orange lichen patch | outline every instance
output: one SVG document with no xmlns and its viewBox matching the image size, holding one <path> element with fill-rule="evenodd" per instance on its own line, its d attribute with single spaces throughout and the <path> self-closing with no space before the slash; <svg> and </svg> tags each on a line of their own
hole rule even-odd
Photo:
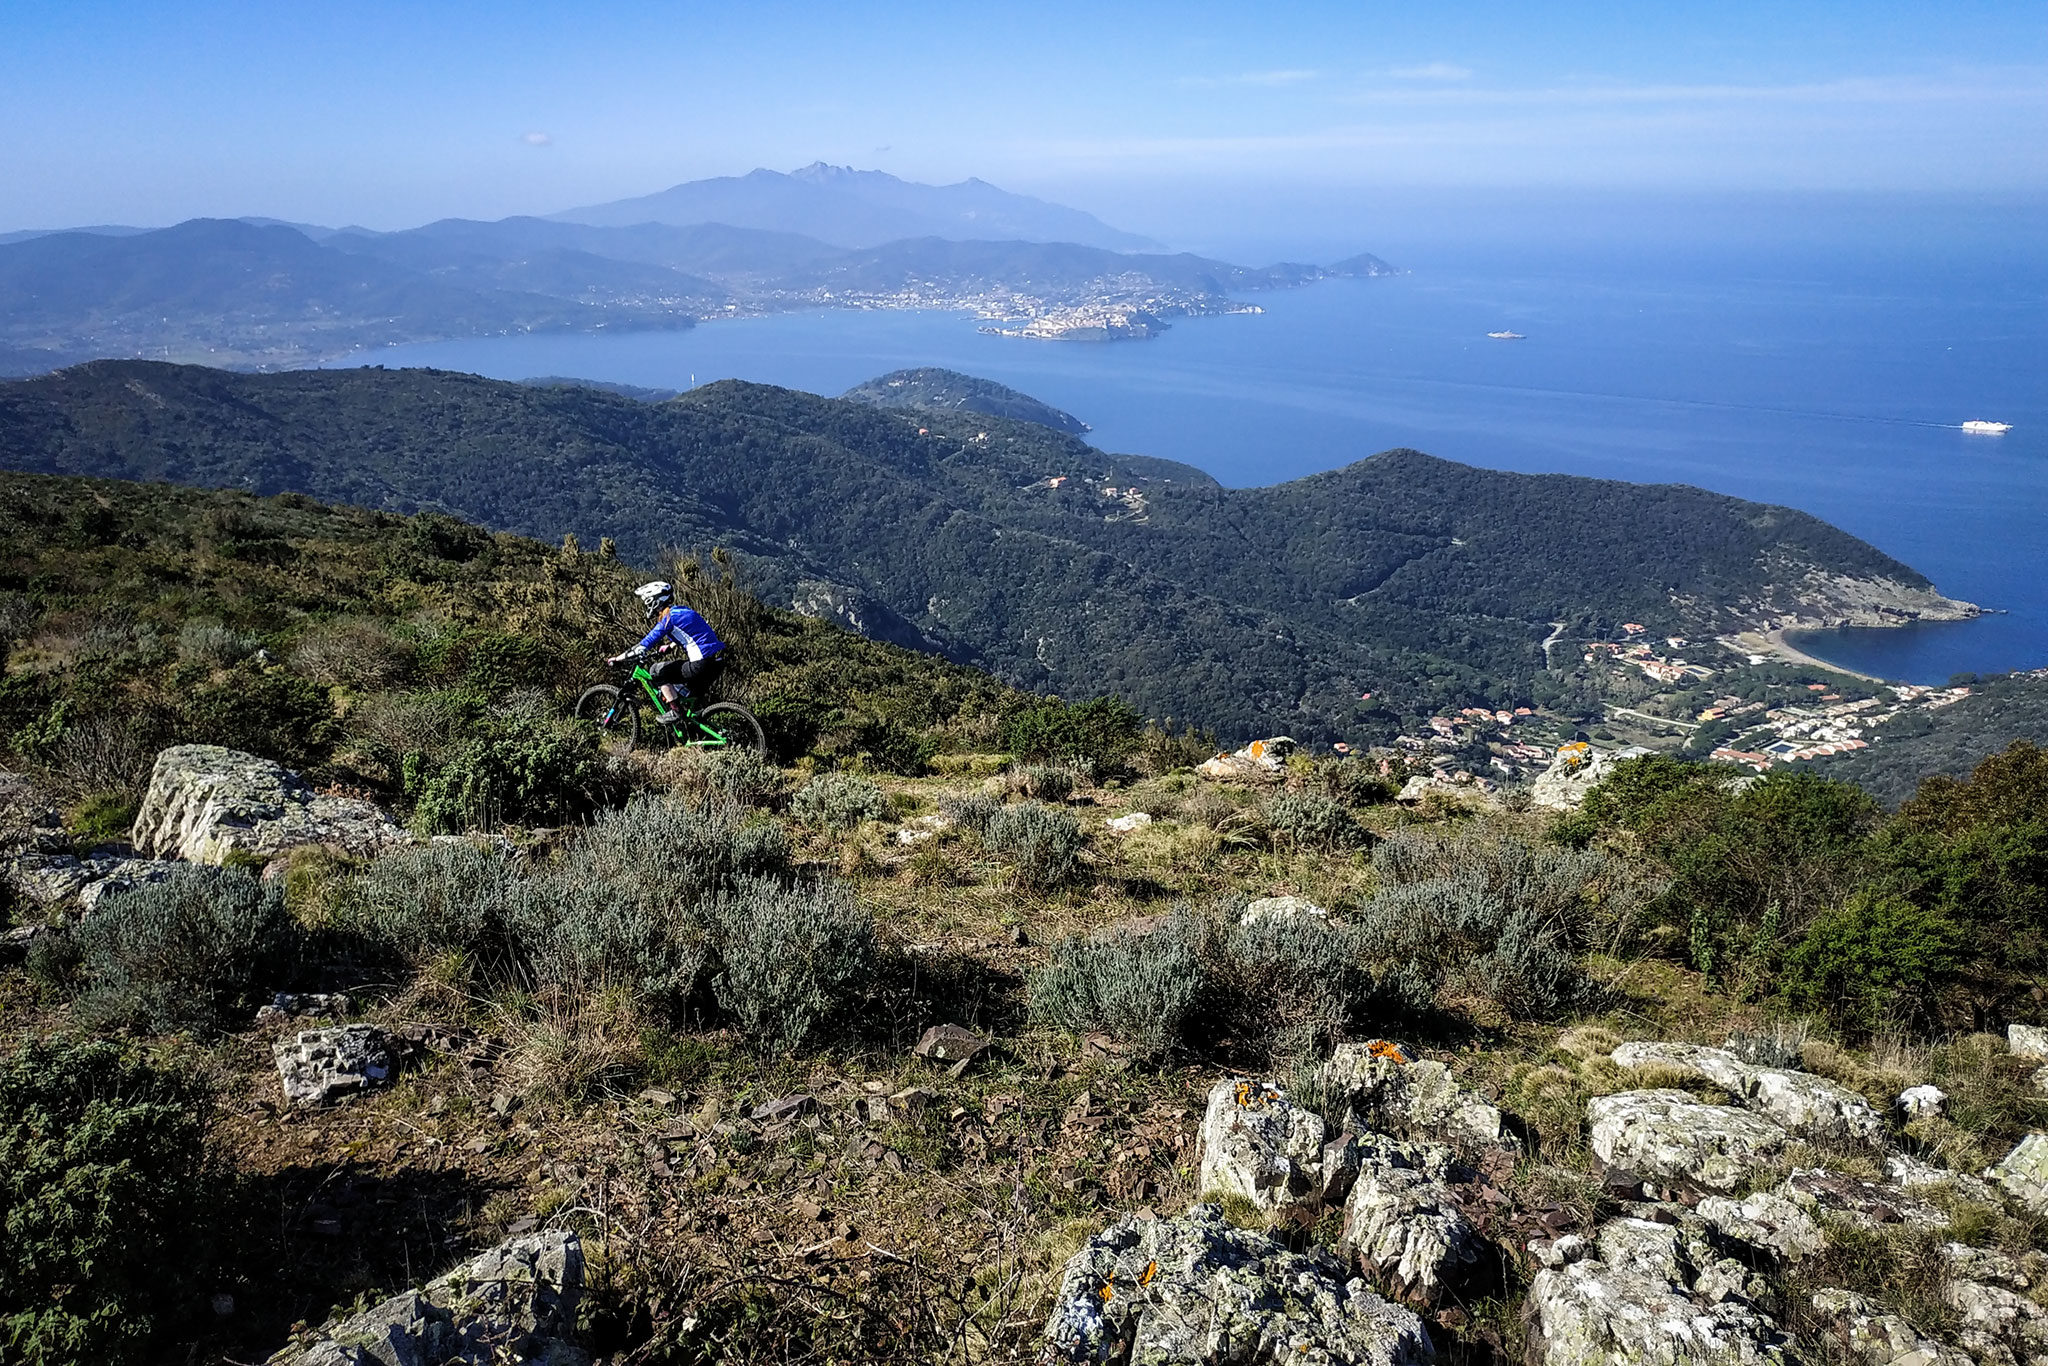
<svg viewBox="0 0 2048 1366">
<path fill-rule="evenodd" d="M 1114 1292 L 1112 1283 L 1106 1283 L 1099 1291 L 1100 1298 L 1106 1303 L 1110 1301 L 1113 1297 Z"/>
<path fill-rule="evenodd" d="M 1158 1263 L 1154 1260 L 1149 1262 L 1147 1268 L 1138 1281 L 1141 1286 L 1147 1285 L 1156 1276 L 1158 1269 Z"/>
<path fill-rule="evenodd" d="M 1255 740 L 1248 746 L 1248 751 L 1251 757 L 1256 758 L 1265 757 L 1266 747 L 1264 740 Z"/>
<path fill-rule="evenodd" d="M 1410 1061 L 1398 1046 L 1386 1040 L 1372 1040 L 1368 1046 L 1368 1051 L 1374 1058 L 1389 1060 L 1405 1066 Z"/>
<path fill-rule="evenodd" d="M 1277 1094 L 1271 1088 L 1248 1081 L 1240 1081 L 1235 1088 L 1234 1097 L 1236 1104 L 1241 1108 L 1262 1107 L 1272 1100 L 1277 1098 Z"/>
</svg>

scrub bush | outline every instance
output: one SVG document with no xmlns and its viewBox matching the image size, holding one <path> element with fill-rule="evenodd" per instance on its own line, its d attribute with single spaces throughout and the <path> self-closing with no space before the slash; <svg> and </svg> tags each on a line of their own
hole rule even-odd
<svg viewBox="0 0 2048 1366">
<path fill-rule="evenodd" d="M 288 976 L 294 965 L 299 933 L 286 910 L 280 885 L 260 883 L 246 872 L 197 866 L 177 869 L 167 880 L 106 897 L 75 931 L 78 1017 L 91 1028 L 166 1032 L 184 1028 L 208 1033 L 237 1023 Z"/>
<path fill-rule="evenodd" d="M 223 1185 L 207 1142 L 211 1102 L 206 1090 L 188 1078 L 152 1068 L 109 1042 L 69 1044 L 32 1041 L 0 1061 L 0 1269 L 0 1359 L 30 1366 L 91 1362 L 121 1365 L 156 1359 L 158 1340 L 197 1302 L 210 1258 L 210 1219 Z"/>
<path fill-rule="evenodd" d="M 820 881 L 786 884 L 752 878 L 713 898 L 700 907 L 716 948 L 718 968 L 711 985 L 718 1004 L 759 1048 L 789 1051 L 810 1042 L 827 1019 L 853 999 L 868 976 L 876 952 L 873 921 L 842 884 Z"/>
<path fill-rule="evenodd" d="M 1144 1059 L 1159 1059 L 1183 1046 L 1190 1017 L 1202 997 L 1209 978 L 1197 948 L 1202 932 L 1193 915 L 1183 910 L 1157 930 L 1114 929 L 1089 939 L 1070 938 L 1056 945 L 1049 963 L 1030 977 L 1030 1012 L 1040 1023 L 1076 1032 L 1101 1030 L 1115 1035 Z"/>
<path fill-rule="evenodd" d="M 1282 836 L 1299 849 L 1330 850 L 1356 847 L 1368 838 L 1367 833 L 1343 804 L 1328 796 L 1313 792 L 1283 793 L 1264 804 L 1264 819 L 1274 834 Z"/>
<path fill-rule="evenodd" d="M 590 733 L 558 722 L 528 719 L 494 719 L 480 723 L 477 732 L 439 757 L 415 750 L 403 759 L 404 790 L 415 802 L 415 825 L 425 833 L 451 833 L 503 823 L 554 824 L 590 811 L 602 793 L 603 765 Z"/>
<path fill-rule="evenodd" d="M 791 814 L 804 824 L 828 830 L 851 830 L 866 821 L 884 819 L 888 811 L 887 801 L 879 786 L 866 778 L 837 772 L 818 775 L 796 793 L 791 802 Z"/>
<path fill-rule="evenodd" d="M 1073 881 L 1079 870 L 1083 837 L 1077 820 L 1069 812 L 1033 803 L 998 808 L 990 815 L 983 836 L 987 848 L 1011 859 L 1016 887 L 1029 892 L 1045 892 Z"/>
</svg>

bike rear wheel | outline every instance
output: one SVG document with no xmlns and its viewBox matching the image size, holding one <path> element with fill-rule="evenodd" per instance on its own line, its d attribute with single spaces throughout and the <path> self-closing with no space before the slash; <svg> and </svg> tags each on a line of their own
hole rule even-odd
<svg viewBox="0 0 2048 1366">
<path fill-rule="evenodd" d="M 573 713 L 576 721 L 594 726 L 601 751 L 613 754 L 630 754 L 637 744 L 639 723 L 638 708 L 616 685 L 600 684 L 587 689 L 577 700 Z"/>
<path fill-rule="evenodd" d="M 705 708 L 698 716 L 699 726 L 719 737 L 715 741 L 708 736 L 697 742 L 713 748 L 721 745 L 726 748 L 750 750 L 758 756 L 766 757 L 765 733 L 757 718 L 746 708 L 735 703 L 717 703 Z"/>
</svg>

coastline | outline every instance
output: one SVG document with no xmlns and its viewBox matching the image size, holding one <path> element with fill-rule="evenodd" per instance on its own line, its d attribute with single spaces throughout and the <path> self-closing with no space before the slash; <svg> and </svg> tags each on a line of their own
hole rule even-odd
<svg viewBox="0 0 2048 1366">
<path fill-rule="evenodd" d="M 1827 670 L 1873 683 L 1889 685 L 1893 680 L 1836 664 L 1804 651 L 1793 645 L 1786 638 L 1789 628 L 1779 628 L 1766 631 L 1744 631 L 1730 638 L 1745 652 L 1776 657 L 1784 662 Z"/>
</svg>

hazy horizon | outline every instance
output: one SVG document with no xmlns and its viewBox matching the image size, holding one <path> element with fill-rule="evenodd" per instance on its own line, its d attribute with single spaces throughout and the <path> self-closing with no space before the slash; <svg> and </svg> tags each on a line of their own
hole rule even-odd
<svg viewBox="0 0 2048 1366">
<path fill-rule="evenodd" d="M 1220 7 L 1057 8 L 963 18 L 940 9 L 767 7 L 737 15 L 627 6 L 571 16 L 533 5 L 249 14 L 217 3 L 56 5 L 33 0 L 0 14 L 0 114 L 14 134 L 0 150 L 0 231 L 248 215 L 391 230 L 445 217 L 492 219 L 646 194 L 686 180 L 827 160 L 934 184 L 973 178 L 1087 210 L 1116 226 L 1192 250 L 1389 248 L 1481 227 L 1489 203 L 1535 232 L 1552 216 L 1602 235 L 1699 235 L 1690 205 L 1708 205 L 1739 236 L 1745 196 L 1766 206 L 1748 231 L 1811 232 L 1794 203 L 1827 217 L 1881 212 L 1883 204 L 1985 200 L 2013 220 L 2048 202 L 2048 26 L 2032 4 L 1723 6 L 1697 15 L 1614 14 L 1591 6 L 1477 7 L 1418 15 L 1309 4 L 1249 27 Z"/>
</svg>

